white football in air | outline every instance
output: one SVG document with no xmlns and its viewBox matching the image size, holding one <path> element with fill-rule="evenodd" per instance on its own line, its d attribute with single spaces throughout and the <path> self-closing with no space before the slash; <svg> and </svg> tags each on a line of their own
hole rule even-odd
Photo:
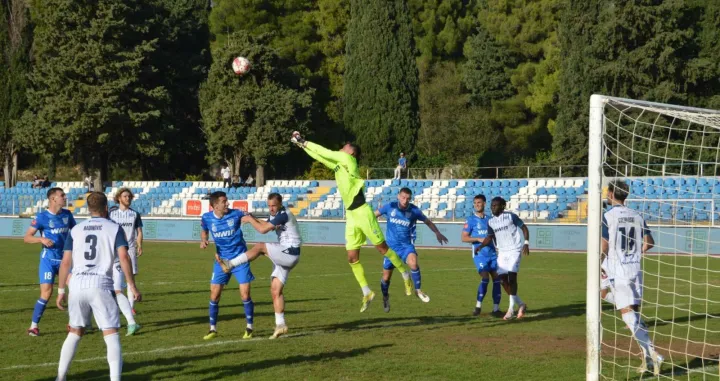
<svg viewBox="0 0 720 381">
<path fill-rule="evenodd" d="M 251 65 L 249 60 L 243 57 L 237 57 L 233 60 L 232 64 L 232 68 L 236 75 L 243 75 L 247 73 L 250 69 Z"/>
</svg>

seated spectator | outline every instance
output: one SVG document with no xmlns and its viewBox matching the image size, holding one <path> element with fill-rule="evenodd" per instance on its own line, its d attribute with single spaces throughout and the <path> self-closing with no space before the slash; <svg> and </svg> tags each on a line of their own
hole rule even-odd
<svg viewBox="0 0 720 381">
<path fill-rule="evenodd" d="M 33 178 L 32 187 L 35 188 L 41 188 L 42 186 L 42 179 L 41 179 L 36 175 L 34 175 Z"/>
<path fill-rule="evenodd" d="M 253 179 L 252 175 L 249 175 L 245 182 L 244 182 L 243 186 L 248 187 L 252 187 L 254 182 L 254 177 Z"/>
<path fill-rule="evenodd" d="M 231 186 L 234 188 L 237 188 L 241 186 L 242 185 L 241 178 L 238 176 L 233 176 L 232 182 Z"/>
<path fill-rule="evenodd" d="M 51 182 L 50 182 L 48 177 L 46 174 L 43 178 L 41 187 L 43 188 L 47 188 L 51 186 Z"/>
</svg>

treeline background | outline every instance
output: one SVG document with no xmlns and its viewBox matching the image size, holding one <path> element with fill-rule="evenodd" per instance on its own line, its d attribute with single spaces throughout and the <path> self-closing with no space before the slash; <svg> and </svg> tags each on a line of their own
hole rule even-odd
<svg viewBox="0 0 720 381">
<path fill-rule="evenodd" d="M 482 175 L 474 167 L 504 165 L 582 165 L 587 161 L 588 100 L 592 93 L 720 109 L 720 2 L 695 0 L 491 0 L 119 0 L 0 0 L 0 152 L 7 181 L 18 168 L 41 168 L 53 178 L 60 167 L 75 167 L 80 174 L 95 172 L 99 179 L 199 179 L 212 175 L 212 167 L 229 162 L 235 174 L 272 178 L 325 177 L 331 175 L 286 143 L 289 131 L 300 128 L 309 138 L 334 149 L 349 139 L 360 142 L 365 152 L 361 163 L 367 167 L 392 167 L 403 150 L 414 167 L 461 167 L 468 176 Z M 229 63 L 235 55 L 248 56 L 254 65 L 249 75 L 234 77 Z"/>
</svg>

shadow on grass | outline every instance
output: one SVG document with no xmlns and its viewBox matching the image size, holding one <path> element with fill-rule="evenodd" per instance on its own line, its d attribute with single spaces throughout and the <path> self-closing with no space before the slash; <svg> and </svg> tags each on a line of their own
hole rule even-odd
<svg viewBox="0 0 720 381">
<path fill-rule="evenodd" d="M 143 325 L 143 329 L 135 335 L 147 334 L 172 329 L 199 324 L 209 324 L 209 317 L 206 313 L 202 315 L 152 322 L 144 324 L 141 322 L 139 323 Z M 218 319 L 218 325 L 235 324 L 237 319 L 238 320 L 242 319 L 242 326 L 244 329 L 245 314 L 222 314 L 222 307 Z M 292 310 L 287 312 L 290 316 L 294 315 L 318 312 L 322 310 Z M 255 317 L 264 316 L 275 316 L 273 311 L 269 311 L 265 312 L 255 312 Z M 204 335 L 206 332 L 202 331 Z"/>
<path fill-rule="evenodd" d="M 203 304 L 202 306 L 181 308 L 161 309 L 153 310 L 153 312 L 167 312 L 180 311 L 203 310 L 208 310 L 208 304 Z M 286 299 L 285 303 L 291 305 L 299 303 L 321 301 L 325 301 L 332 300 L 329 298 L 315 298 L 313 299 L 300 299 L 298 300 Z M 242 303 L 232 304 L 222 304 L 222 301 L 219 307 L 224 308 L 240 307 L 243 306 Z M 255 302 L 255 307 L 259 306 L 272 305 L 272 302 Z M 208 293 L 209 295 L 209 291 L 202 291 Z"/>
<path fill-rule="evenodd" d="M 130 359 L 124 359 L 123 370 L 123 379 L 128 380 L 149 380 L 156 379 L 154 376 L 170 372 L 183 375 L 192 362 L 200 360 L 210 360 L 222 356 L 239 354 L 249 351 L 244 349 L 238 349 L 236 350 L 223 350 L 222 354 L 213 353 L 202 355 L 183 355 L 174 357 L 160 358 L 154 358 L 143 361 L 133 361 L 131 356 Z M 73 364 L 71 364 L 68 379 L 83 380 L 102 379 L 107 380 L 109 376 L 109 370 L 107 362 L 99 361 L 93 361 L 96 366 L 97 370 L 88 371 L 80 373 L 72 372 Z M 127 374 L 147 367 L 158 367 L 154 369 L 139 375 Z M 46 381 L 55 380 L 55 377 L 38 379 L 38 381 Z M 173 376 L 168 375 L 169 379 Z"/>
<path fill-rule="evenodd" d="M 285 366 L 297 364 L 306 364 L 316 362 L 325 362 L 335 360 L 341 360 L 364 355 L 369 353 L 377 349 L 393 347 L 395 344 L 380 344 L 371 346 L 349 350 L 338 350 L 327 352 L 323 352 L 311 355 L 299 355 L 280 358 L 263 360 L 255 362 L 245 363 L 241 361 L 236 365 L 202 369 L 197 371 L 186 373 L 183 375 L 197 375 L 197 379 L 207 381 L 219 379 L 227 377 L 233 379 L 239 379 L 240 375 L 248 372 L 267 369 L 279 366 Z M 204 376 L 207 378 L 199 379 Z"/>
</svg>

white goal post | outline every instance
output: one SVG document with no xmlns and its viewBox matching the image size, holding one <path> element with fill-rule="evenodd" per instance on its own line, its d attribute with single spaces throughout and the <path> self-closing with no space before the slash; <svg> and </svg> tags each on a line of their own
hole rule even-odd
<svg viewBox="0 0 720 381">
<path fill-rule="evenodd" d="M 641 379 L 636 370 L 643 365 L 642 352 L 614 306 L 600 300 L 600 264 L 602 217 L 605 210 L 603 193 L 609 181 L 618 180 L 627 183 L 631 191 L 625 204 L 640 213 L 648 224 L 656 246 L 643 256 L 640 316 L 658 353 L 665 358 L 657 379 L 720 380 L 718 357 L 720 351 L 720 210 L 720 111 L 595 95 L 590 98 L 589 127 L 587 250 L 586 320 L 587 344 L 586 380 L 591 381 L 613 379 Z"/>
</svg>

